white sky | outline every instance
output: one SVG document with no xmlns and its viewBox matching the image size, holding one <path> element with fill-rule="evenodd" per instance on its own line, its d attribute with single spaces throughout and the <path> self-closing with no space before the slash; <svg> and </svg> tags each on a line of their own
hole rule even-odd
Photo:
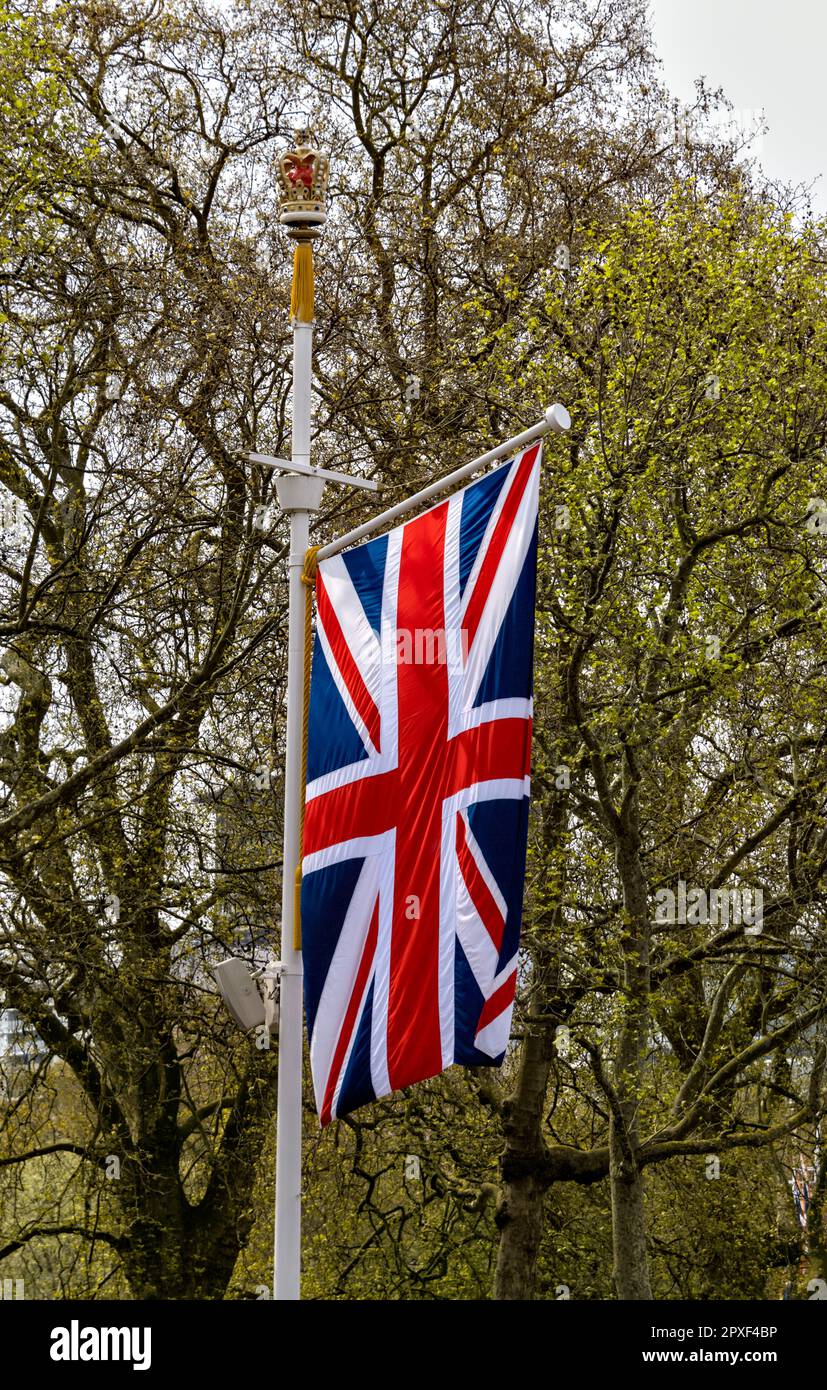
<svg viewBox="0 0 827 1390">
<path fill-rule="evenodd" d="M 722 87 L 747 126 L 753 113 L 763 112 L 769 128 L 756 152 L 767 173 L 774 178 L 808 183 L 822 175 L 811 192 L 815 212 L 827 215 L 827 109 L 827 4 L 822 0 L 784 0 L 780 5 L 768 0 L 649 0 L 656 52 L 663 62 L 662 77 L 672 94 L 687 103 L 692 98 L 694 77 L 704 75 L 710 88 Z"/>
</svg>

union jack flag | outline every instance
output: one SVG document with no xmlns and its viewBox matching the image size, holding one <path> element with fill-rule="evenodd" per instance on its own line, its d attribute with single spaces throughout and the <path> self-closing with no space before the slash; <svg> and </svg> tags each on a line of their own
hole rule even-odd
<svg viewBox="0 0 827 1390">
<path fill-rule="evenodd" d="M 451 1064 L 499 1065 L 506 1050 L 514 1001 L 526 850 L 532 710 L 532 673 L 540 447 L 538 443 L 418 517 L 367 543 L 320 562 L 317 577 L 317 618 L 311 687 L 301 909 L 307 1019 L 316 1102 L 322 1126 L 367 1102 L 441 1072 Z"/>
</svg>

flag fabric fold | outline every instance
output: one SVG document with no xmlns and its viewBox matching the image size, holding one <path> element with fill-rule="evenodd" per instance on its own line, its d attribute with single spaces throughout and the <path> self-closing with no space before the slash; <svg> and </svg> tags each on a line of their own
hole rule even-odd
<svg viewBox="0 0 827 1390">
<path fill-rule="evenodd" d="M 532 711 L 532 675 L 540 442 L 466 488 L 388 533 L 318 564 L 317 617 L 311 681 L 301 906 L 307 1024 L 317 1109 L 323 1125 L 379 1097 L 439 1073 L 451 1064 L 499 1065 L 507 1047 L 515 992 L 526 851 Z"/>
</svg>

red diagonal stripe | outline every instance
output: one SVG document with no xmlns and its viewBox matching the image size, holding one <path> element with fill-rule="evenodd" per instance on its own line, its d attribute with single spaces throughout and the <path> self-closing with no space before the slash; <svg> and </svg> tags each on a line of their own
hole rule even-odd
<svg viewBox="0 0 827 1390">
<path fill-rule="evenodd" d="M 320 1120 L 322 1126 L 329 1124 L 332 1118 L 331 1113 L 336 1086 L 355 1024 L 374 957 L 378 936 L 378 921 L 379 903 L 377 898 L 363 950 L 353 989 L 337 1043 L 327 1082 Z"/>
<path fill-rule="evenodd" d="M 481 1012 L 477 1026 L 477 1034 L 512 1004 L 515 997 L 517 972 L 516 965 L 514 970 L 505 981 L 486 1001 Z"/>
<path fill-rule="evenodd" d="M 506 496 L 472 592 L 469 597 L 462 624 L 468 650 L 472 645 L 520 504 L 529 481 L 539 447 L 539 443 L 526 451 L 519 464 Z"/>
<path fill-rule="evenodd" d="M 380 752 L 380 719 L 379 710 L 368 689 L 352 655 L 325 587 L 321 571 L 317 574 L 317 605 L 318 617 L 323 627 L 332 653 L 356 709 L 365 725 L 374 748 Z"/>
<path fill-rule="evenodd" d="M 457 813 L 456 839 L 458 860 L 464 880 L 473 904 L 498 953 L 501 948 L 505 925 L 505 919 L 482 874 L 468 843 L 464 815 Z"/>
</svg>

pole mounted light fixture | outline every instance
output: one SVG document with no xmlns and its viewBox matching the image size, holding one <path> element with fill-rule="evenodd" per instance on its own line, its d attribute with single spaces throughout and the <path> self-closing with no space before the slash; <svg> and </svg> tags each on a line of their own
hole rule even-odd
<svg viewBox="0 0 827 1390">
<path fill-rule="evenodd" d="M 278 1030 L 278 989 L 279 962 L 270 962 L 264 970 L 252 974 L 243 958 L 231 957 L 213 966 L 212 970 L 227 1010 L 235 1023 L 246 1033 L 265 1024 L 269 1032 L 274 1035 Z"/>
</svg>

